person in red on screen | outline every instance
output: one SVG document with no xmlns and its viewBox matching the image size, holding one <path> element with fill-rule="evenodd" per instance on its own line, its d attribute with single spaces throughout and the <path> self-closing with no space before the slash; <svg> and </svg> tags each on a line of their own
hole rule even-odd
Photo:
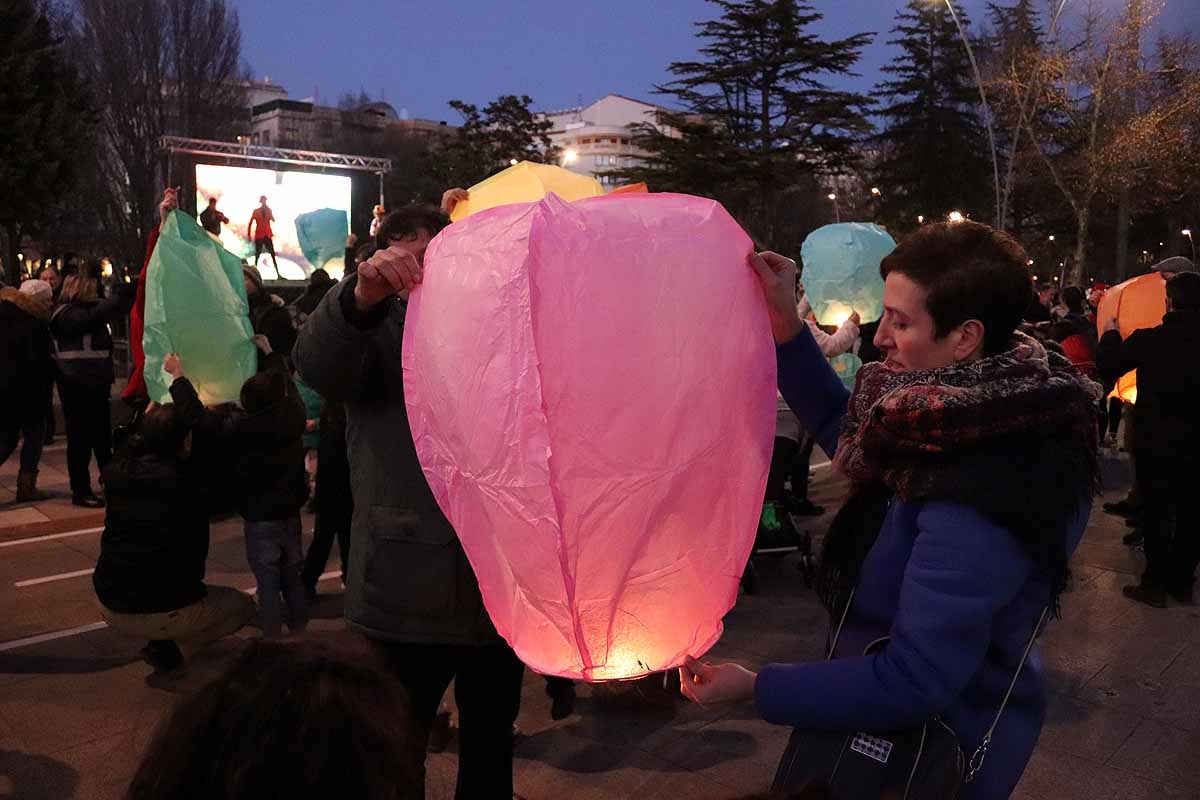
<svg viewBox="0 0 1200 800">
<path fill-rule="evenodd" d="M 247 230 L 247 237 L 253 241 L 255 252 L 255 266 L 257 267 L 259 258 L 264 250 L 270 254 L 275 271 L 278 276 L 278 267 L 273 242 L 273 233 L 271 224 L 275 219 L 271 210 L 267 204 L 267 196 L 259 196 L 260 205 L 252 214 Z"/>
</svg>

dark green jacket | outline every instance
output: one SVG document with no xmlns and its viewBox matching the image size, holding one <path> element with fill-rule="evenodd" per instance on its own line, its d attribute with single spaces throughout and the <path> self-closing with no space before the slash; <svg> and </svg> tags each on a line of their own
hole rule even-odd
<svg viewBox="0 0 1200 800">
<path fill-rule="evenodd" d="M 405 406 L 401 360 L 405 306 L 397 300 L 386 300 L 365 317 L 358 316 L 352 300 L 356 277 L 349 277 L 326 295 L 301 330 L 292 357 L 301 379 L 332 403 L 345 402 L 347 417 L 347 442 L 354 506 L 345 614 L 348 626 L 376 639 L 401 642 L 479 645 L 500 641 L 482 603 L 478 583 L 454 530 L 440 509 L 426 481 L 415 452 Z"/>
</svg>

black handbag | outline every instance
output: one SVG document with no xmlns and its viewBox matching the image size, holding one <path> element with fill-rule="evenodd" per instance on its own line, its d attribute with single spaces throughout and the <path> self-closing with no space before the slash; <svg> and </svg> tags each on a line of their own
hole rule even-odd
<svg viewBox="0 0 1200 800">
<path fill-rule="evenodd" d="M 963 784 L 972 782 L 982 767 L 994 732 L 1047 613 L 1044 609 L 1030 638 L 1003 700 L 981 743 L 968 762 L 955 732 L 937 714 L 916 728 L 885 732 L 842 732 L 795 729 L 781 758 L 770 792 L 772 800 L 948 800 L 956 797 Z M 829 647 L 827 659 L 832 658 L 854 596 L 852 591 Z M 869 644 L 863 654 L 868 654 L 889 641 L 886 637 Z"/>
</svg>

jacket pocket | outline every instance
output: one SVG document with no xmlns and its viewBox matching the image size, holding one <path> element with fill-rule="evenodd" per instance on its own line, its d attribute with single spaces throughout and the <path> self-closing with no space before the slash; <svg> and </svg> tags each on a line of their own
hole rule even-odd
<svg viewBox="0 0 1200 800">
<path fill-rule="evenodd" d="M 364 599 L 370 611 L 379 612 L 407 627 L 420 624 L 421 619 L 452 617 L 456 613 L 459 599 L 459 561 L 463 557 L 454 531 L 447 525 L 430 526 L 423 524 L 419 515 L 409 509 L 390 506 L 373 506 L 368 511 L 369 551 L 365 566 Z"/>
</svg>

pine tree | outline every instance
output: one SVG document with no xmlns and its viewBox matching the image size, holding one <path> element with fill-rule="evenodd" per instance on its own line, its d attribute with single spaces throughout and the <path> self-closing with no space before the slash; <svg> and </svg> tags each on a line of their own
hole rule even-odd
<svg viewBox="0 0 1200 800">
<path fill-rule="evenodd" d="M 22 235 L 50 222 L 67 194 L 72 191 L 85 167 L 91 146 L 94 117 L 91 102 L 64 41 L 65 31 L 55 29 L 65 22 L 48 16 L 31 0 L 0 0 L 0 93 L 0 206 L 0 226 L 8 243 L 3 255 L 8 279 L 16 281 L 18 249 Z"/>
<path fill-rule="evenodd" d="M 553 122 L 536 116 L 531 109 L 533 99 L 526 95 L 501 95 L 483 108 L 458 100 L 451 100 L 449 105 L 463 116 L 464 122 L 457 130 L 454 139 L 434 152 L 435 160 L 434 169 L 445 187 L 468 187 L 509 166 L 512 160 L 551 163 L 557 161 L 557 151 L 549 137 Z"/>
<path fill-rule="evenodd" d="M 897 14 L 892 43 L 900 48 L 900 54 L 882 71 L 893 77 L 879 84 L 875 95 L 888 101 L 880 111 L 886 126 L 874 139 L 880 153 L 875 165 L 875 184 L 881 188 L 880 218 L 898 232 L 916 227 L 919 215 L 927 221 L 944 219 L 952 209 L 989 222 L 992 216 L 990 164 L 985 131 L 979 117 L 979 99 L 968 56 L 945 4 L 912 0 Z M 964 12 L 958 12 L 965 30 L 969 24 Z"/>
<path fill-rule="evenodd" d="M 673 63 L 668 68 L 675 80 L 656 90 L 672 97 L 685 111 L 662 114 L 658 126 L 643 125 L 636 142 L 650 154 L 641 165 L 619 173 L 623 180 L 646 180 L 654 189 L 673 188 L 720 199 L 763 243 L 784 249 L 797 247 L 804 230 L 798 227 L 792 195 L 816 173 L 829 173 L 847 169 L 858 161 L 861 139 L 872 131 L 867 115 L 869 97 L 831 89 L 827 81 L 850 74 L 873 34 L 864 33 L 838 40 L 823 40 L 809 29 L 824 17 L 803 0 L 710 0 L 722 13 L 718 19 L 697 23 L 703 60 Z"/>
</svg>

